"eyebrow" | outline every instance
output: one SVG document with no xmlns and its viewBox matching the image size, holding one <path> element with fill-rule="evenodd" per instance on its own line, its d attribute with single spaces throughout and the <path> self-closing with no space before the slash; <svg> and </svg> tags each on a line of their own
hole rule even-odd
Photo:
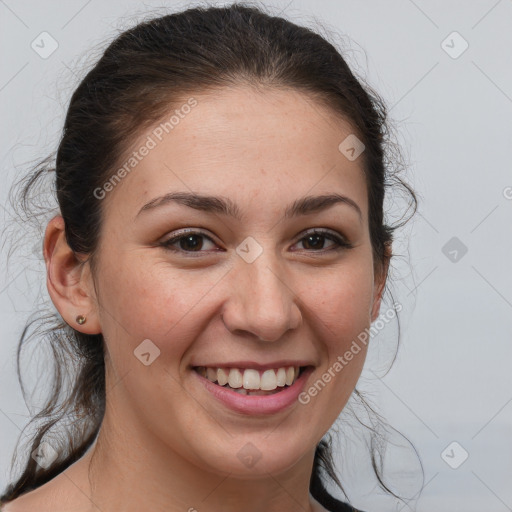
<svg viewBox="0 0 512 512">
<path fill-rule="evenodd" d="M 186 192 L 172 192 L 153 199 L 144 205 L 137 214 L 137 218 L 142 213 L 170 203 L 177 203 L 191 208 L 209 213 L 213 213 L 220 214 L 232 217 L 240 221 L 242 220 L 242 214 L 237 204 L 233 202 L 228 198 L 219 197 Z M 336 204 L 346 204 L 356 211 L 361 221 L 362 219 L 362 211 L 356 202 L 349 197 L 339 194 L 328 194 L 317 196 L 306 196 L 298 199 L 288 206 L 283 217 L 287 219 L 303 215 L 313 214 L 329 208 Z"/>
</svg>

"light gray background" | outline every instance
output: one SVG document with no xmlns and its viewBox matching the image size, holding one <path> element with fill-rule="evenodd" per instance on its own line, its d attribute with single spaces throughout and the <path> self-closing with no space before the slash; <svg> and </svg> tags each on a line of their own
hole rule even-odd
<svg viewBox="0 0 512 512">
<path fill-rule="evenodd" d="M 409 165 L 408 178 L 420 195 L 420 211 L 401 236 L 396 248 L 407 260 L 397 262 L 396 298 L 404 305 L 404 329 L 399 356 L 391 371 L 384 378 L 371 378 L 374 372 L 381 376 L 394 346 L 392 329 L 380 333 L 375 342 L 390 349 L 370 352 L 362 385 L 387 420 L 415 443 L 424 463 L 426 487 L 406 506 L 376 490 L 374 480 L 356 466 L 345 473 L 354 504 L 369 512 L 400 510 L 467 512 L 512 510 L 512 366 L 512 283 L 511 263 L 512 181 L 510 150 L 512 146 L 512 0 L 447 1 L 429 0 L 356 1 L 278 0 L 269 3 L 293 21 L 315 27 L 311 16 L 348 38 L 348 62 L 386 99 Z M 93 59 L 99 43 L 112 39 L 116 29 L 127 28 L 147 10 L 165 5 L 175 10 L 191 4 L 184 2 L 93 1 L 0 1 L 1 68 L 0 73 L 1 136 L 0 228 L 12 220 L 7 203 L 8 186 L 27 168 L 26 161 L 45 156 L 56 148 L 67 102 L 75 85 Z M 6 267 L 7 244 L 1 254 L 0 297 L 0 483 L 2 490 L 8 481 L 10 457 L 28 416 L 15 375 L 15 347 L 38 293 L 45 293 L 44 268 L 30 251 L 37 239 L 20 237 L 28 247 L 26 260 L 18 256 Z M 412 467 L 406 456 L 391 452 L 389 472 L 398 485 L 409 478 Z M 44 30 L 58 42 L 58 49 L 45 60 L 30 47 Z M 470 457 L 455 470 L 440 455 L 455 440 L 458 444 L 447 458 L 454 466 L 466 450 Z M 457 237 L 457 254 L 442 249 L 452 237 Z M 354 447 L 356 460 L 364 460 L 365 446 Z M 449 35 L 455 31 L 470 45 L 459 57 L 464 41 Z M 462 243 L 468 251 L 462 256 Z"/>
</svg>

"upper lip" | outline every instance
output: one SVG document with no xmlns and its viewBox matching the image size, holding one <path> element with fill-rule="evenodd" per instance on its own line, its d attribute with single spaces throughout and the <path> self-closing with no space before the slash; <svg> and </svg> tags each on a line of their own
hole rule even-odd
<svg viewBox="0 0 512 512">
<path fill-rule="evenodd" d="M 252 361 L 235 361 L 219 363 L 193 364 L 192 367 L 230 368 L 248 369 L 265 370 L 291 366 L 296 367 L 314 366 L 311 362 L 307 361 L 287 360 L 278 361 L 267 363 L 259 363 Z"/>
</svg>

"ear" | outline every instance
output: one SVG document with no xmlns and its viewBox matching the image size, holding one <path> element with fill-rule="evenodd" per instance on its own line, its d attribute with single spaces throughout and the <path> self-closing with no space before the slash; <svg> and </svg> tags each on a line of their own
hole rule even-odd
<svg viewBox="0 0 512 512">
<path fill-rule="evenodd" d="M 373 302 L 371 312 L 371 322 L 375 321 L 379 315 L 382 297 L 384 291 L 388 273 L 389 265 L 392 253 L 392 248 L 391 243 L 385 245 L 384 259 L 382 263 L 379 267 L 379 271 L 375 274 Z"/>
<path fill-rule="evenodd" d="M 53 303 L 66 323 L 76 330 L 86 334 L 97 334 L 102 331 L 98 321 L 97 304 L 89 262 L 80 261 L 67 243 L 65 236 L 65 224 L 62 216 L 58 215 L 48 223 L 45 233 L 43 249 L 47 272 L 47 287 Z M 79 314 L 86 317 L 86 322 L 81 325 L 76 322 L 76 318 Z"/>
</svg>

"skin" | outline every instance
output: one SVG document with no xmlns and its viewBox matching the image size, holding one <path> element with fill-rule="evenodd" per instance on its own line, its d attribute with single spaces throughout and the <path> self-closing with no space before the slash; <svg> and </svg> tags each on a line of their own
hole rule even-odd
<svg viewBox="0 0 512 512">
<path fill-rule="evenodd" d="M 375 273 L 369 234 L 367 192 L 361 157 L 350 162 L 337 147 L 353 130 L 349 124 L 298 91 L 236 87 L 219 90 L 210 95 L 194 95 L 199 104 L 103 199 L 104 217 L 95 275 L 87 262 L 80 265 L 66 243 L 60 215 L 48 222 L 44 244 L 49 295 L 63 318 L 76 329 L 88 334 L 103 333 L 107 348 L 107 409 L 98 440 L 83 458 L 48 483 L 8 504 L 4 510 L 14 512 L 34 506 L 40 511 L 190 511 L 319 511 L 324 509 L 308 494 L 315 447 L 344 407 L 360 375 L 366 354 L 365 346 L 306 406 L 297 402 L 286 411 L 264 416 L 246 416 L 219 405 L 191 373 L 190 365 L 219 361 L 252 360 L 264 363 L 284 359 L 307 360 L 316 367 L 305 386 L 306 390 L 349 348 L 353 340 L 378 317 L 387 268 Z M 245 215 L 242 221 L 172 203 L 137 214 L 146 202 L 173 190 L 229 197 Z M 284 208 L 302 196 L 335 193 L 350 197 L 360 208 L 362 217 L 348 204 L 337 204 L 321 212 L 285 220 Z M 203 232 L 210 239 L 198 237 L 202 252 L 176 253 L 157 244 L 187 226 Z M 303 232 L 324 227 L 348 239 L 354 247 L 335 251 L 336 244 L 326 237 L 309 246 Z M 253 263 L 246 263 L 234 250 L 250 235 L 264 251 Z M 132 354 L 144 339 L 150 339 L 162 353 L 147 367 Z M 245 467 L 236 454 L 249 441 L 258 448 L 262 458 L 253 467 Z M 143 132 L 132 150 L 141 146 L 152 129 Z M 81 327 L 74 320 L 80 313 L 88 318 Z"/>
</svg>

